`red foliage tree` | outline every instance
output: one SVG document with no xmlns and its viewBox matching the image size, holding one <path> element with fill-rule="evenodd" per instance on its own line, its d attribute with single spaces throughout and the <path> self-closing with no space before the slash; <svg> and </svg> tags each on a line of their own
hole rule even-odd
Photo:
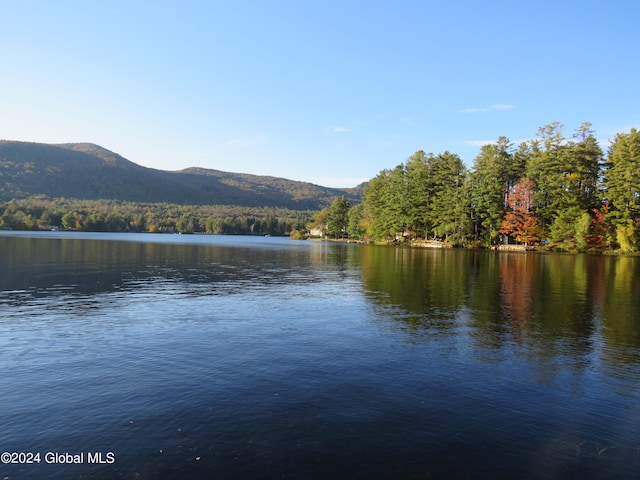
<svg viewBox="0 0 640 480">
<path fill-rule="evenodd" d="M 508 208 L 501 226 L 500 233 L 513 237 L 517 243 L 524 243 L 528 245 L 540 240 L 540 229 L 537 220 L 533 214 L 533 210 L 535 203 L 535 195 L 532 182 L 525 177 L 514 186 L 513 191 L 508 194 L 506 203 Z"/>
<path fill-rule="evenodd" d="M 607 202 L 602 208 L 598 209 L 594 208 L 591 210 L 592 214 L 590 233 L 587 236 L 587 244 L 589 249 L 596 250 L 602 250 L 606 248 L 608 244 L 608 239 L 610 227 L 606 220 L 607 215 L 609 211 L 609 205 Z"/>
</svg>

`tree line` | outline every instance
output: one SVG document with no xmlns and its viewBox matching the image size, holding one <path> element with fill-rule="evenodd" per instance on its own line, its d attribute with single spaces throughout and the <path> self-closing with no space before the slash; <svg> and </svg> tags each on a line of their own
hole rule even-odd
<svg viewBox="0 0 640 480">
<path fill-rule="evenodd" d="M 383 170 L 369 182 L 360 205 L 348 207 L 337 230 L 328 228 L 330 235 L 342 234 L 375 242 L 403 242 L 423 239 L 456 246 L 493 247 L 503 243 L 543 246 L 547 248 L 568 251 L 600 251 L 614 248 L 626 253 L 640 250 L 640 132 L 634 130 L 616 135 L 605 158 L 589 122 L 583 123 L 569 139 L 564 136 L 562 123 L 554 122 L 539 129 L 535 139 L 515 145 L 505 137 L 482 147 L 469 170 L 457 154 L 447 152 L 436 155 L 419 151 L 394 168 Z M 312 224 L 332 225 L 331 214 L 342 210 L 336 199 L 330 207 L 315 215 Z"/>
<path fill-rule="evenodd" d="M 160 233 L 165 232 L 190 233 L 276 235 L 287 235 L 296 228 L 302 228 L 311 216 L 312 211 L 299 211 L 280 208 L 260 208 L 217 205 L 178 205 L 163 203 L 145 203 L 104 200 L 88 200 L 54 199 L 40 196 L 23 199 L 0 202 L 0 229 L 11 230 L 43 230 L 58 229 L 78 231 L 141 232 Z"/>
</svg>

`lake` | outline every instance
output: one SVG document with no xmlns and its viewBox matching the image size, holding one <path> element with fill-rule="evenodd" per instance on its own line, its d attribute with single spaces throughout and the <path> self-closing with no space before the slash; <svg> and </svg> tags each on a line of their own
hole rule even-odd
<svg viewBox="0 0 640 480">
<path fill-rule="evenodd" d="M 0 237 L 0 452 L 0 478 L 197 479 L 372 479 L 623 479 L 640 478 L 640 257 L 628 257 L 519 253 L 449 249 L 434 250 L 298 241 L 273 237 L 45 232 L 1 232 Z"/>
</svg>

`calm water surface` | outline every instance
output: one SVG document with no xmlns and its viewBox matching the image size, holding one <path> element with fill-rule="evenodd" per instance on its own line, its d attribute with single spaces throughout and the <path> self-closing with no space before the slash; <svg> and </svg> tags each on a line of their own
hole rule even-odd
<svg viewBox="0 0 640 480">
<path fill-rule="evenodd" d="M 0 451 L 41 453 L 36 464 L 0 464 L 0 478 L 249 479 L 301 478 L 480 479 L 581 479 L 640 478 L 640 258 L 405 249 L 292 241 L 280 238 L 168 235 L 2 232 L 0 244 Z M 48 452 L 84 456 L 80 464 L 46 463 Z M 102 453 L 103 464 L 89 463 L 88 454 Z"/>
</svg>

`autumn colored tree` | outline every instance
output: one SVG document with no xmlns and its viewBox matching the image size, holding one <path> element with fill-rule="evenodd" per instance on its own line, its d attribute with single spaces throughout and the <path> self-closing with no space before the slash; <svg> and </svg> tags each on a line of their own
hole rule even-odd
<svg viewBox="0 0 640 480">
<path fill-rule="evenodd" d="M 610 242 L 609 238 L 611 234 L 611 228 L 606 219 L 607 218 L 609 207 L 606 203 L 602 208 L 598 209 L 595 208 L 591 210 L 591 225 L 590 232 L 586 238 L 588 250 L 604 250 Z"/>
<path fill-rule="evenodd" d="M 531 244 L 540 240 L 540 229 L 536 218 L 533 213 L 533 209 L 535 205 L 535 195 L 532 182 L 528 178 L 524 178 L 514 186 L 513 191 L 508 194 L 507 201 L 508 208 L 501 226 L 500 233 L 511 236 L 519 243 Z"/>
</svg>

